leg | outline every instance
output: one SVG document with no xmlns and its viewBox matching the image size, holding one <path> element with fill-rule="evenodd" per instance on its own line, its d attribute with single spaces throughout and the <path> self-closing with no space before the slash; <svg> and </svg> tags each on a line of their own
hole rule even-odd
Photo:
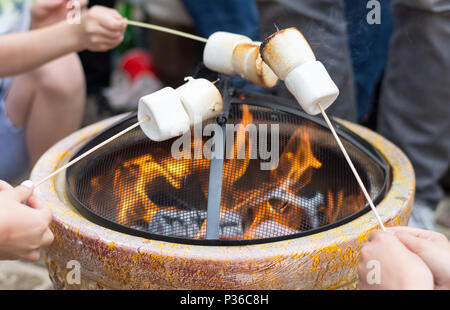
<svg viewBox="0 0 450 310">
<path fill-rule="evenodd" d="M 398 145 L 405 151 L 411 160 L 415 169 L 417 181 L 417 192 L 416 199 L 418 206 L 413 208 L 413 219 L 415 211 L 420 209 L 419 205 L 427 205 L 434 208 L 443 196 L 443 192 L 438 181 L 443 177 L 450 164 L 450 109 L 448 103 L 450 96 L 450 77 L 448 73 L 450 69 L 450 54 L 448 50 L 448 34 L 450 30 L 450 1 L 410 0 L 398 0 L 394 2 L 395 27 L 389 54 L 389 60 L 381 92 L 378 122 L 378 131 Z"/>
<path fill-rule="evenodd" d="M 280 28 L 295 27 L 299 28 L 309 42 L 319 61 L 323 63 L 340 90 L 340 94 L 337 100 L 328 110 L 329 114 L 356 122 L 357 116 L 353 71 L 348 43 L 347 26 L 344 15 L 344 7 L 343 0 L 272 0 L 258 2 L 263 38 L 276 31 L 276 27 Z M 282 82 L 277 85 L 277 93 L 282 96 L 292 97 Z"/>
<path fill-rule="evenodd" d="M 32 72 L 20 76 L 14 79 L 6 101 L 6 107 L 8 115 L 15 127 L 26 126 L 26 143 L 29 155 L 30 164 L 34 165 L 41 155 L 56 142 L 79 127 L 82 119 L 85 96 L 85 87 L 83 71 L 77 55 L 72 54 L 56 60 L 43 66 Z"/>
</svg>

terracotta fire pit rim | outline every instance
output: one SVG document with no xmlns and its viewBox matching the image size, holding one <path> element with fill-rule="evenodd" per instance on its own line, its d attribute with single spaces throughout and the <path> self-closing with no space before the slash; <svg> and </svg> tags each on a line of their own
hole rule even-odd
<svg viewBox="0 0 450 310">
<path fill-rule="evenodd" d="M 317 234 L 294 239 L 270 243 L 241 246 L 209 246 L 178 244 L 161 241 L 150 240 L 125 234 L 99 226 L 85 219 L 71 206 L 66 197 L 62 197 L 57 190 L 57 182 L 65 181 L 62 174 L 35 189 L 35 193 L 51 207 L 54 214 L 54 224 L 86 239 L 101 240 L 108 246 L 120 248 L 131 253 L 143 252 L 148 253 L 169 253 L 173 257 L 178 257 L 209 260 L 227 260 L 223 252 L 230 253 L 239 253 L 244 262 L 246 255 L 251 255 L 254 259 L 260 256 L 265 258 L 273 256 L 287 256 L 298 255 L 299 252 L 306 253 L 323 250 L 324 245 L 330 244 L 330 239 L 335 240 L 335 244 L 343 244 L 357 238 L 366 239 L 369 232 L 378 228 L 374 215 L 370 212 L 344 225 Z M 409 160 L 400 149 L 386 139 L 366 128 L 349 122 L 342 121 L 345 126 L 357 133 L 374 145 L 387 159 L 393 169 L 393 181 L 386 197 L 377 207 L 381 217 L 387 226 L 393 226 L 401 224 L 387 220 L 401 217 L 402 210 L 414 194 L 415 181 L 412 166 Z M 90 137 L 122 118 L 123 114 L 87 127 L 63 139 L 44 154 L 32 171 L 31 178 L 35 182 L 40 180 L 60 166 Z M 236 256 L 230 255 L 235 260 L 240 260 Z"/>
</svg>

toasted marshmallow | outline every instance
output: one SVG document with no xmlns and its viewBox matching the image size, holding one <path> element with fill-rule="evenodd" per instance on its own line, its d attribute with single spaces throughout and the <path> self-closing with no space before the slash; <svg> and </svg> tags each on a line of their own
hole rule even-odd
<svg viewBox="0 0 450 310">
<path fill-rule="evenodd" d="M 223 102 L 221 94 L 214 84 L 207 80 L 202 78 L 198 79 L 191 79 L 185 84 L 176 89 L 183 105 L 188 114 L 190 121 L 190 125 L 215 117 L 223 111 Z"/>
<path fill-rule="evenodd" d="M 275 86 L 278 80 L 278 78 L 269 67 L 262 60 L 259 54 L 260 42 L 244 42 L 237 45 L 233 53 L 233 63 L 234 71 L 242 77 L 263 88 L 270 88 Z"/>
<path fill-rule="evenodd" d="M 235 73 L 241 75 L 241 77 L 244 77 L 246 69 L 247 66 L 249 61 L 250 55 L 252 51 L 257 49 L 258 47 L 259 46 L 252 42 L 242 42 L 237 45 L 233 51 L 232 60 L 233 69 Z"/>
<path fill-rule="evenodd" d="M 285 81 L 286 86 L 295 97 L 300 105 L 308 114 L 315 115 L 321 113 L 318 103 L 325 110 L 335 101 L 339 94 L 339 90 L 338 88 L 329 75 L 322 63 L 318 61 L 306 63 L 297 67 L 288 74 Z"/>
<path fill-rule="evenodd" d="M 214 32 L 208 39 L 204 50 L 203 59 L 205 66 L 211 70 L 231 75 L 236 74 L 234 70 L 233 63 L 233 52 L 236 47 L 239 43 L 248 42 L 252 42 L 252 40 L 246 36 L 225 32 Z"/>
<path fill-rule="evenodd" d="M 186 133 L 190 128 L 190 119 L 181 101 L 180 94 L 174 89 L 170 87 L 167 87 L 141 98 L 138 107 L 138 120 L 141 121 L 148 117 L 148 121 L 142 123 L 140 126 L 143 132 L 153 141 L 163 141 Z"/>
<path fill-rule="evenodd" d="M 261 47 L 261 52 L 262 58 L 269 66 L 273 71 L 281 80 L 285 80 L 289 72 L 297 67 L 306 63 L 315 61 L 316 58 L 310 46 L 299 30 L 295 28 L 289 28 L 287 29 L 281 30 L 273 34 L 264 41 Z"/>
</svg>

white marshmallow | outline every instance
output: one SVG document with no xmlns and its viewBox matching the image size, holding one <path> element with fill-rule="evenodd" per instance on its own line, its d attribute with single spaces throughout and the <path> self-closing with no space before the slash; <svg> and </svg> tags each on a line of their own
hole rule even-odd
<svg viewBox="0 0 450 310">
<path fill-rule="evenodd" d="M 179 93 L 170 87 L 167 87 L 141 98 L 139 102 L 138 111 L 138 120 L 140 121 L 149 116 L 149 120 L 141 124 L 140 126 L 143 132 L 153 141 L 163 141 L 186 133 L 190 128 L 190 120 L 186 111 L 183 106 Z"/>
<path fill-rule="evenodd" d="M 321 62 L 316 61 L 314 62 L 309 62 L 297 67 L 288 74 L 286 78 L 285 83 L 290 92 L 293 94 L 301 106 L 308 114 L 315 115 L 321 113 L 318 104 L 320 104 L 324 110 L 326 109 L 335 101 L 339 94 L 339 90 L 338 88 L 329 75 L 327 71 Z"/>
<path fill-rule="evenodd" d="M 267 63 L 273 71 L 281 80 L 285 80 L 285 79 L 289 72 L 297 67 L 306 63 L 315 61 L 316 58 L 310 46 L 299 30 L 295 28 L 289 28 L 277 32 L 266 39 L 263 44 L 262 51 L 262 57 L 265 63 Z"/>
<path fill-rule="evenodd" d="M 223 103 L 221 94 L 214 84 L 207 80 L 202 78 L 198 79 L 193 79 L 176 89 L 176 91 L 179 95 L 182 103 L 189 116 L 191 125 L 216 116 L 222 112 L 223 108 Z"/>
<path fill-rule="evenodd" d="M 208 39 L 204 50 L 203 59 L 205 66 L 211 70 L 231 75 L 235 74 L 233 63 L 233 52 L 235 48 L 239 43 L 246 42 L 251 42 L 252 40 L 246 36 L 225 32 L 214 32 Z"/>
</svg>

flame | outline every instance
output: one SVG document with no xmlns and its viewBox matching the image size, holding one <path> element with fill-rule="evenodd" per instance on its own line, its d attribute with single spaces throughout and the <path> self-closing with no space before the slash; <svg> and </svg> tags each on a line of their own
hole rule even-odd
<svg viewBox="0 0 450 310">
<path fill-rule="evenodd" d="M 225 174 L 224 179 L 225 183 L 231 184 L 235 182 L 241 178 L 247 170 L 250 160 L 249 155 L 252 151 L 253 144 L 250 140 L 250 136 L 248 132 L 246 132 L 246 127 L 252 123 L 253 119 L 251 114 L 247 105 L 243 105 L 243 113 L 242 120 L 238 128 L 236 136 L 237 138 L 234 143 L 232 160 L 227 160 L 224 164 L 224 168 L 228 171 L 233 171 L 233 173 Z M 245 153 L 245 159 L 238 159 L 238 154 L 244 151 Z"/>
<path fill-rule="evenodd" d="M 280 156 L 278 168 L 267 173 L 263 186 L 255 184 L 235 200 L 229 199 L 222 199 L 221 210 L 223 215 L 225 211 L 238 213 L 243 223 L 243 235 L 235 237 L 241 239 L 261 238 L 261 227 L 265 226 L 277 229 L 283 233 L 293 233 L 302 229 L 299 223 L 304 223 L 309 216 L 301 205 L 292 203 L 282 197 L 296 197 L 300 191 L 310 183 L 315 174 L 323 165 L 314 154 L 309 134 L 311 129 L 302 124 L 289 139 Z M 154 215 L 161 209 L 177 210 L 177 206 L 159 206 L 149 198 L 149 193 L 159 190 L 178 190 L 183 189 L 185 178 L 209 173 L 209 159 L 177 159 L 167 156 L 163 159 L 155 157 L 148 153 L 134 158 L 122 161 L 118 157 L 115 168 L 111 174 L 113 191 L 119 202 L 117 207 L 118 213 L 114 221 L 124 225 L 129 225 L 141 219 L 149 223 Z M 222 197 L 230 197 L 243 191 L 241 184 L 237 184 L 240 179 L 248 173 L 253 144 L 245 127 L 253 122 L 253 117 L 247 105 L 243 105 L 242 120 L 237 131 L 233 149 L 234 159 L 225 159 L 224 167 Z M 342 190 L 329 190 L 324 193 L 324 204 L 316 211 L 324 215 L 321 224 L 331 223 L 345 216 L 344 201 L 354 204 L 356 209 L 360 204 L 362 195 L 349 195 Z M 94 206 L 101 197 L 102 182 L 99 177 L 93 177 L 90 182 L 92 192 L 88 202 Z M 196 237 L 204 239 L 206 231 L 206 219 Z M 195 150 L 195 144 L 203 143 L 202 139 L 192 139 L 190 149 Z M 245 159 L 236 159 L 239 152 L 245 150 Z M 207 188 L 198 188 L 199 193 L 207 197 Z"/>
</svg>

